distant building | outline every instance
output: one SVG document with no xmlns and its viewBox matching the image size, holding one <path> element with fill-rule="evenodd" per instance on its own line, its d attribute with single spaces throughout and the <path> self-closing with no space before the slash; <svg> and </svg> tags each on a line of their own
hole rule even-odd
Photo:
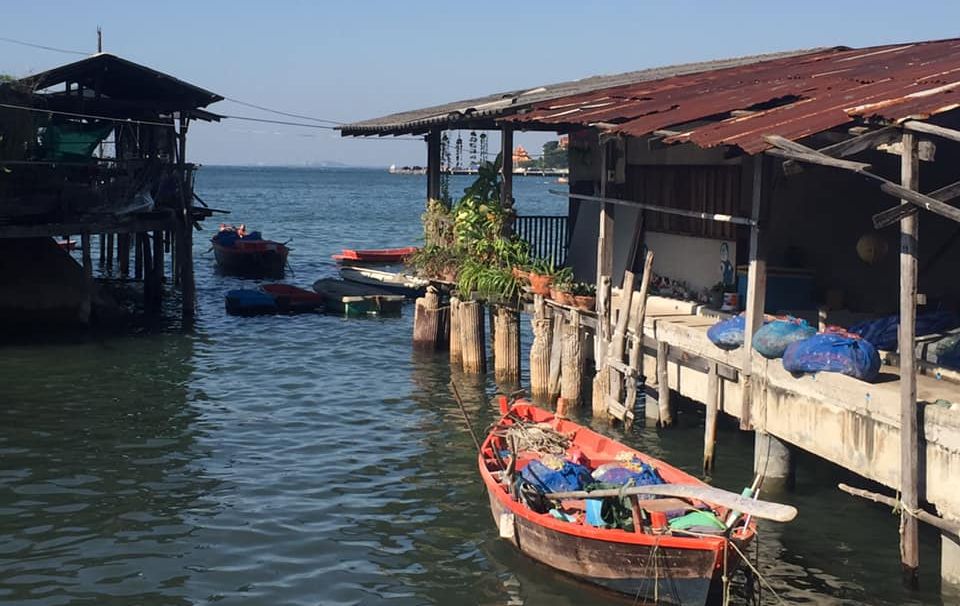
<svg viewBox="0 0 960 606">
<path fill-rule="evenodd" d="M 513 162 L 515 166 L 520 166 L 531 163 L 533 160 L 529 155 L 522 145 L 518 145 L 513 152 Z"/>
</svg>

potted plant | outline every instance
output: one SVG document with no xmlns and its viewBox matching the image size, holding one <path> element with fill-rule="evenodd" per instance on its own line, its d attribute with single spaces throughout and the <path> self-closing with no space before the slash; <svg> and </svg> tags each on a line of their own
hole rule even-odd
<svg viewBox="0 0 960 606">
<path fill-rule="evenodd" d="M 573 278 L 572 269 L 567 267 L 554 271 L 552 277 L 551 285 L 549 290 L 551 299 L 564 305 L 573 306 L 575 303 L 571 290 L 573 285 Z"/>
<path fill-rule="evenodd" d="M 591 311 L 594 309 L 596 301 L 596 285 L 592 283 L 582 282 L 576 282 L 572 288 L 572 292 L 576 307 L 584 310 Z"/>
<path fill-rule="evenodd" d="M 550 296 L 550 285 L 553 280 L 554 269 L 552 263 L 542 259 L 534 261 L 529 272 L 528 277 L 532 292 L 537 295 L 546 296 Z"/>
</svg>

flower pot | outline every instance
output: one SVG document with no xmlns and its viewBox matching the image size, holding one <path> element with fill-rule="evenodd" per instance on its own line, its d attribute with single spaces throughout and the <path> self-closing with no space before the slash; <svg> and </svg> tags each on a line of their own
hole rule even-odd
<svg viewBox="0 0 960 606">
<path fill-rule="evenodd" d="M 529 282 L 530 273 L 518 267 L 512 267 L 512 274 L 518 281 L 523 282 Z"/>
<path fill-rule="evenodd" d="M 571 306 L 575 305 L 575 301 L 572 293 L 551 287 L 549 290 L 551 299 L 561 304 Z"/>
<path fill-rule="evenodd" d="M 587 311 L 591 311 L 594 309 L 596 301 L 596 297 L 592 295 L 575 295 L 574 298 L 576 308 L 582 309 Z"/>
<path fill-rule="evenodd" d="M 552 281 L 552 276 L 530 273 L 528 278 L 531 286 L 531 291 L 535 294 L 543 296 L 550 296 L 550 284 Z"/>
</svg>

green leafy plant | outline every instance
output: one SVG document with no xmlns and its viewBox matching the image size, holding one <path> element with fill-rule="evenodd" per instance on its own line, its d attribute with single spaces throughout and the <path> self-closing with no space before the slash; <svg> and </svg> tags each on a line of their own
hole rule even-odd
<svg viewBox="0 0 960 606">
<path fill-rule="evenodd" d="M 416 275 L 428 278 L 437 278 L 450 280 L 455 278 L 462 260 L 458 249 L 449 246 L 429 245 L 418 250 L 407 258 L 406 264 L 413 269 Z"/>
<path fill-rule="evenodd" d="M 582 282 L 575 282 L 571 288 L 571 292 L 576 296 L 596 296 L 596 286 L 594 283 Z"/>
<path fill-rule="evenodd" d="M 457 287 L 461 294 L 468 295 L 472 294 L 480 298 L 500 303 L 513 304 L 517 302 L 521 291 L 521 285 L 510 269 L 505 267 L 487 265 L 475 259 L 467 259 L 459 271 Z"/>
</svg>

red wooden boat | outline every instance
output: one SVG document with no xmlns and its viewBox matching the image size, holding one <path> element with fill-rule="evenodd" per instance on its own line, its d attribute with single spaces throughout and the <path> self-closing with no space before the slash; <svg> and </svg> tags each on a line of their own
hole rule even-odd
<svg viewBox="0 0 960 606">
<path fill-rule="evenodd" d="M 504 434 L 513 425 L 543 423 L 571 439 L 565 456 L 576 458 L 591 469 L 622 459 L 625 453 L 653 466 L 666 484 L 641 488 L 648 491 L 665 490 L 661 494 L 716 492 L 750 503 L 747 499 L 709 486 L 692 476 L 661 461 L 638 452 L 568 420 L 556 418 L 553 414 L 524 402 L 515 404 L 508 410 L 505 399 L 501 403 L 501 411 L 506 413 L 484 441 L 479 457 L 480 472 L 487 489 L 492 514 L 502 537 L 511 541 L 520 551 L 533 559 L 592 584 L 630 595 L 635 601 L 701 606 L 720 591 L 725 570 L 729 578 L 741 562 L 731 542 L 744 553 L 755 534 L 755 522 L 745 521 L 742 515 L 725 530 L 719 529 L 703 534 L 671 528 L 664 512 L 669 511 L 674 515 L 696 509 L 711 511 L 721 521 L 726 520 L 731 510 L 691 498 L 653 498 L 643 494 L 632 501 L 633 530 L 597 527 L 586 523 L 584 494 L 566 493 L 580 498 L 554 498 L 547 494 L 554 511 L 562 511 L 571 521 L 559 519 L 550 513 L 538 513 L 517 494 L 515 481 L 523 468 L 539 455 L 522 450 L 515 458 Z M 753 501 L 759 504 L 790 510 L 789 506 Z"/>
<path fill-rule="evenodd" d="M 222 225 L 219 232 L 211 239 L 216 261 L 221 271 L 228 274 L 246 277 L 264 277 L 283 278 L 289 249 L 285 244 L 270 240 L 263 240 L 258 232 L 246 233 L 242 224 L 238 229 L 232 226 Z"/>
<path fill-rule="evenodd" d="M 379 264 L 400 263 L 404 262 L 409 256 L 417 251 L 417 247 L 403 247 L 401 248 L 379 249 L 368 249 L 364 250 L 344 249 L 341 253 L 332 255 L 333 259 L 338 262 Z"/>
<path fill-rule="evenodd" d="M 262 285 L 260 290 L 273 296 L 280 311 L 290 313 L 321 311 L 324 307 L 324 297 L 318 293 L 291 285 L 278 283 Z"/>
</svg>

